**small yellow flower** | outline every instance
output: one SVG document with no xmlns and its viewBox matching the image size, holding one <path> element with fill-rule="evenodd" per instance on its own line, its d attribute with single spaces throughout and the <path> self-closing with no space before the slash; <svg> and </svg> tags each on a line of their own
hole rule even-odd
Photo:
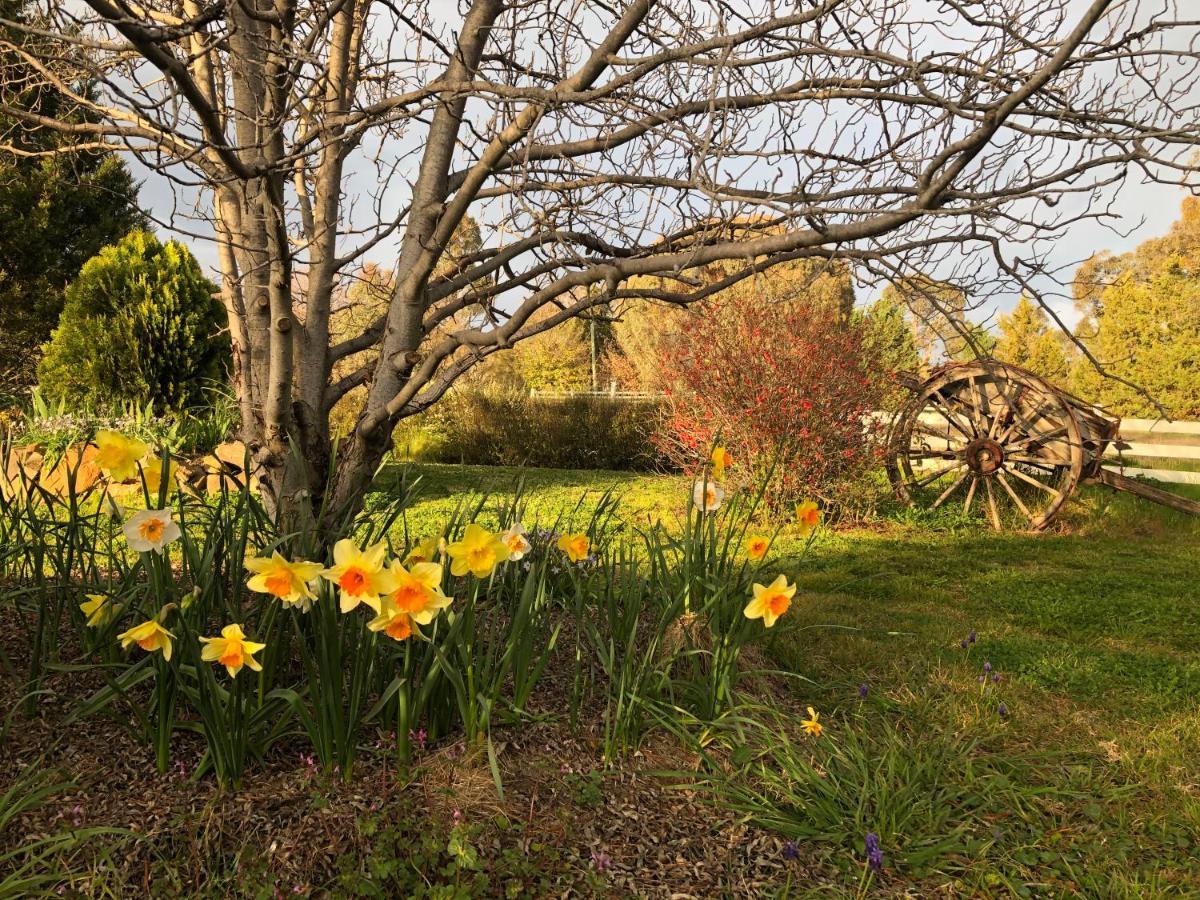
<svg viewBox="0 0 1200 900">
<path fill-rule="evenodd" d="M 174 635 L 168 631 L 157 620 L 153 619 L 142 623 L 118 635 L 122 649 L 128 648 L 132 643 L 136 643 L 143 650 L 147 652 L 161 651 L 165 660 L 170 661 L 173 648 L 172 640 Z"/>
<path fill-rule="evenodd" d="M 127 437 L 117 432 L 106 430 L 98 430 L 94 439 L 98 452 L 95 461 L 102 471 L 115 481 L 121 482 L 136 478 L 138 461 L 146 455 L 148 447 L 145 443 L 134 438 Z"/>
<path fill-rule="evenodd" d="M 815 711 L 813 707 L 809 706 L 807 710 L 809 718 L 801 721 L 802 728 L 810 735 L 816 737 L 820 737 L 823 732 L 823 726 L 819 721 L 819 714 Z"/>
<path fill-rule="evenodd" d="M 254 574 L 247 582 L 248 589 L 255 592 L 269 594 L 277 598 L 286 606 L 297 606 L 303 611 L 309 611 L 316 596 L 311 584 L 323 573 L 323 564 L 306 561 L 290 562 L 275 550 L 270 557 L 247 556 L 244 561 L 245 568 Z"/>
<path fill-rule="evenodd" d="M 443 566 L 433 563 L 416 563 L 406 568 L 396 560 L 392 562 L 391 573 L 395 587 L 384 599 L 396 611 L 408 615 L 416 624 L 425 625 L 433 621 L 441 610 L 449 606 L 452 600 L 443 593 L 441 586 Z M 381 615 L 386 611 L 380 610 Z"/>
<path fill-rule="evenodd" d="M 164 476 L 161 456 L 157 454 L 150 454 L 142 462 L 142 471 L 146 486 L 152 498 L 158 496 L 164 484 L 164 479 L 167 493 L 169 495 L 178 489 L 178 467 L 173 460 L 169 459 L 167 469 Z"/>
<path fill-rule="evenodd" d="M 395 641 L 402 642 L 408 639 L 414 634 L 420 633 L 409 614 L 396 608 L 389 600 L 385 600 L 379 613 L 376 617 L 369 621 L 367 627 L 372 631 L 377 632 L 382 631 Z"/>
<path fill-rule="evenodd" d="M 220 637 L 199 637 L 200 642 L 204 645 L 200 657 L 207 662 L 217 662 L 225 666 L 231 678 L 236 677 L 244 665 L 254 671 L 261 671 L 261 664 L 253 658 L 253 654 L 264 648 L 265 644 L 254 642 L 247 640 L 240 624 L 230 624 L 223 628 Z"/>
<path fill-rule="evenodd" d="M 744 610 L 744 615 L 750 619 L 762 618 L 766 628 L 773 627 L 778 618 L 787 612 L 796 589 L 796 585 L 789 585 L 785 575 L 781 574 L 767 587 L 757 583 L 752 585 L 753 597 Z"/>
<path fill-rule="evenodd" d="M 748 558 L 753 561 L 760 561 L 765 557 L 769 549 L 770 542 L 767 537 L 760 535 L 752 535 L 746 539 L 746 553 Z"/>
<path fill-rule="evenodd" d="M 323 571 L 322 576 L 338 586 L 340 593 L 340 610 L 347 614 L 363 602 L 378 614 L 380 608 L 380 595 L 392 592 L 395 588 L 393 577 L 385 568 L 386 546 L 382 541 L 361 551 L 351 539 L 341 539 L 334 545 L 334 566 Z"/>
<path fill-rule="evenodd" d="M 446 545 L 444 538 L 439 535 L 433 535 L 412 547 L 405 559 L 406 564 L 426 562 L 433 562 L 437 555 L 445 553 Z"/>
<path fill-rule="evenodd" d="M 723 503 L 725 492 L 719 485 L 709 481 L 697 481 L 694 486 L 693 495 L 694 505 L 704 513 L 709 513 L 717 511 Z"/>
<path fill-rule="evenodd" d="M 510 555 L 510 550 L 499 535 L 490 532 L 475 523 L 471 523 L 466 528 L 461 540 L 448 545 L 447 551 L 452 560 L 451 571 L 455 576 L 462 576 L 470 572 L 480 579 L 489 576 L 498 564 L 507 560 Z"/>
<path fill-rule="evenodd" d="M 179 526 L 172 520 L 170 510 L 141 510 L 132 514 L 123 526 L 123 530 L 130 548 L 138 552 L 161 552 L 166 545 L 178 539 L 182 535 Z"/>
<path fill-rule="evenodd" d="M 795 510 L 800 536 L 806 536 L 816 529 L 820 522 L 821 514 L 818 505 L 813 501 L 807 500 L 797 504 Z"/>
<path fill-rule="evenodd" d="M 521 559 L 531 550 L 531 544 L 527 538 L 524 526 L 520 523 L 516 523 L 501 534 L 500 538 L 509 549 L 509 559 L 514 562 Z"/>
<path fill-rule="evenodd" d="M 713 448 L 711 458 L 713 478 L 719 479 L 723 477 L 726 469 L 733 464 L 733 458 L 723 446 L 719 445 Z"/>
<path fill-rule="evenodd" d="M 87 601 L 81 603 L 79 608 L 87 618 L 86 624 L 91 627 L 100 627 L 111 621 L 116 614 L 116 607 L 107 596 L 100 594 L 86 594 Z"/>
<path fill-rule="evenodd" d="M 575 534 L 566 534 L 560 537 L 557 542 L 558 549 L 565 553 L 572 563 L 577 563 L 587 558 L 590 551 L 590 543 L 588 537 L 584 532 Z"/>
</svg>

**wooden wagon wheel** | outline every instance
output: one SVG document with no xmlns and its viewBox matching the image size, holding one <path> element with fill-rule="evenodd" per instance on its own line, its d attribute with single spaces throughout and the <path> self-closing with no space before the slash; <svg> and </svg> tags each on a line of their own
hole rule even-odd
<svg viewBox="0 0 1200 900">
<path fill-rule="evenodd" d="M 899 499 L 929 508 L 957 505 L 965 515 L 985 515 L 995 529 L 1045 529 L 1074 490 L 1083 475 L 1085 456 L 1079 423 L 1072 405 L 1045 381 L 1021 369 L 991 360 L 946 366 L 918 388 L 915 396 L 894 422 L 888 442 L 888 474 Z"/>
</svg>

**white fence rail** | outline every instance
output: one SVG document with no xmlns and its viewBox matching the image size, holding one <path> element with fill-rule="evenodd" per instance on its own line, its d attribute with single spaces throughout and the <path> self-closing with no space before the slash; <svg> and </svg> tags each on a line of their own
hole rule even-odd
<svg viewBox="0 0 1200 900">
<path fill-rule="evenodd" d="M 1133 419 L 1124 419 L 1121 423 L 1118 441 L 1109 446 L 1102 464 L 1129 477 L 1144 477 L 1170 483 L 1185 484 L 1200 484 L 1200 471 L 1147 467 L 1155 460 L 1179 460 L 1200 462 L 1200 422 Z M 1122 460 L 1136 458 L 1140 464 L 1136 466 L 1122 465 Z"/>
</svg>

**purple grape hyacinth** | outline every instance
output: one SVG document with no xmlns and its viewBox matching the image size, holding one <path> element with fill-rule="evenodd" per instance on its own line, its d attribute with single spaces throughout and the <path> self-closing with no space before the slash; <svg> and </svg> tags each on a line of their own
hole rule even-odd
<svg viewBox="0 0 1200 900">
<path fill-rule="evenodd" d="M 883 867 L 883 852 L 878 835 L 872 832 L 868 832 L 865 837 L 865 848 L 868 866 L 873 872 L 881 872 Z"/>
</svg>

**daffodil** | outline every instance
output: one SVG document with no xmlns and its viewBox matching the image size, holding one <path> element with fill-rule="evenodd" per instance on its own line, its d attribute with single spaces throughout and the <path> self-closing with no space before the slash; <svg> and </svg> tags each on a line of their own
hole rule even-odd
<svg viewBox="0 0 1200 900">
<path fill-rule="evenodd" d="M 806 536 L 814 530 L 820 522 L 821 515 L 819 507 L 814 501 L 807 500 L 797 504 L 795 510 L 800 536 Z"/>
<path fill-rule="evenodd" d="M 178 467 L 172 459 L 168 458 L 166 470 L 164 474 L 161 455 L 155 454 L 149 454 L 142 463 L 142 471 L 147 489 L 152 497 L 157 497 L 164 486 L 168 495 L 174 492 L 178 487 L 177 475 Z"/>
<path fill-rule="evenodd" d="M 714 446 L 711 456 L 712 469 L 713 477 L 717 479 L 722 478 L 726 469 L 733 464 L 733 459 L 731 455 L 722 445 Z"/>
<path fill-rule="evenodd" d="M 419 633 L 411 616 L 407 613 L 396 608 L 389 600 L 385 600 L 378 615 L 368 622 L 367 627 L 372 631 L 377 632 L 382 631 L 396 641 L 403 642 L 409 638 L 415 633 Z"/>
<path fill-rule="evenodd" d="M 510 552 L 508 547 L 498 535 L 488 531 L 477 524 L 471 523 L 465 529 L 461 540 L 448 545 L 447 551 L 452 560 L 451 571 L 455 576 L 462 576 L 469 572 L 480 578 L 484 578 L 491 574 L 497 565 L 509 558 Z"/>
<path fill-rule="evenodd" d="M 128 480 L 136 477 L 138 463 L 147 453 L 147 445 L 141 441 L 110 430 L 99 430 L 94 437 L 97 450 L 96 463 L 104 473 L 114 480 L 119 482 Z"/>
<path fill-rule="evenodd" d="M 443 566 L 433 563 L 416 563 L 407 568 L 397 561 L 393 561 L 390 569 L 395 589 L 384 598 L 395 610 L 408 615 L 418 624 L 425 625 L 433 621 L 441 610 L 449 606 L 452 600 L 443 593 L 441 586 Z"/>
<path fill-rule="evenodd" d="M 813 707 L 809 706 L 807 710 L 809 718 L 801 721 L 801 727 L 809 734 L 815 737 L 820 737 L 823 731 L 823 726 L 819 721 L 819 714 L 815 711 Z"/>
<path fill-rule="evenodd" d="M 746 554 L 749 559 L 753 561 L 761 561 L 766 555 L 770 546 L 770 542 L 767 537 L 760 535 L 752 535 L 746 539 Z"/>
<path fill-rule="evenodd" d="M 773 627 L 778 618 L 787 612 L 796 589 L 796 585 L 789 585 L 785 576 L 780 574 L 768 587 L 757 583 L 752 584 L 752 599 L 745 608 L 744 615 L 748 618 L 754 619 L 761 618 L 767 628 Z"/>
<path fill-rule="evenodd" d="M 405 559 L 406 564 L 426 562 L 433 562 L 437 555 L 445 552 L 446 543 L 443 537 L 439 535 L 429 537 L 412 547 Z"/>
<path fill-rule="evenodd" d="M 390 573 L 385 567 L 386 545 L 381 542 L 362 550 L 350 539 L 341 539 L 334 545 L 334 566 L 325 570 L 320 574 L 339 587 L 341 612 L 348 613 L 363 602 L 377 613 L 380 609 L 380 595 L 394 591 L 394 581 Z"/>
<path fill-rule="evenodd" d="M 565 553 L 572 563 L 577 563 L 587 558 L 590 551 L 590 543 L 588 537 L 585 533 L 563 534 L 557 541 L 557 548 Z"/>
<path fill-rule="evenodd" d="M 143 650 L 147 652 L 161 651 L 165 660 L 170 661 L 173 648 L 172 640 L 174 636 L 156 618 L 142 623 L 118 635 L 122 649 L 128 648 L 132 643 L 136 643 Z"/>
<path fill-rule="evenodd" d="M 527 538 L 524 526 L 520 523 L 516 523 L 501 534 L 500 538 L 509 549 L 509 559 L 513 561 L 521 560 L 531 549 L 531 544 Z"/>
<path fill-rule="evenodd" d="M 100 627 L 111 621 L 116 613 L 116 608 L 109 597 L 101 594 L 86 594 L 87 600 L 80 604 L 79 608 L 86 617 L 86 624 L 91 627 Z"/>
<path fill-rule="evenodd" d="M 693 495 L 693 503 L 704 513 L 711 513 L 719 509 L 722 504 L 725 494 L 724 490 L 715 483 L 708 481 L 697 481 L 694 486 Z"/>
<path fill-rule="evenodd" d="M 247 581 L 248 590 L 277 597 L 285 606 L 297 606 L 303 611 L 309 611 L 316 596 L 311 584 L 323 573 L 323 564 L 306 561 L 290 562 L 276 550 L 270 557 L 247 556 L 244 561 L 245 568 L 254 574 Z"/>
<path fill-rule="evenodd" d="M 254 671 L 261 671 L 261 664 L 253 658 L 253 654 L 264 648 L 265 644 L 247 640 L 240 624 L 231 624 L 223 627 L 220 637 L 199 637 L 200 642 L 204 645 L 200 657 L 207 662 L 217 662 L 224 665 L 231 678 L 236 677 L 244 666 Z"/>
<path fill-rule="evenodd" d="M 178 539 L 182 535 L 179 526 L 172 520 L 170 510 L 143 510 L 133 513 L 122 527 L 130 548 L 139 552 L 161 552 L 166 545 Z"/>
</svg>

